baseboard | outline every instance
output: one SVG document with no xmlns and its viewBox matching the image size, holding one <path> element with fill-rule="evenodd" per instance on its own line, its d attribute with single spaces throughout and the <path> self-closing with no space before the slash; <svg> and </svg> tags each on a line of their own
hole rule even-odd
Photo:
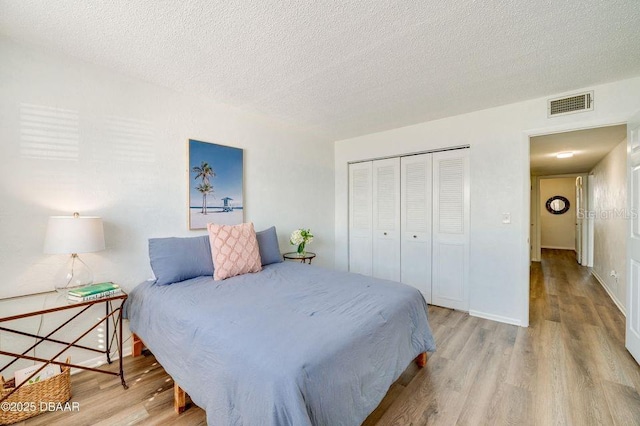
<svg viewBox="0 0 640 426">
<path fill-rule="evenodd" d="M 81 366 L 86 367 L 96 368 L 107 364 L 107 360 L 106 355 L 102 355 L 91 359 L 89 359 L 76 364 Z M 123 346 L 123 357 L 129 356 L 132 351 L 132 346 Z M 80 372 L 87 371 L 79 368 L 71 368 L 71 374 L 73 375 Z M 117 362 L 118 357 L 117 352 L 111 354 L 111 358 L 112 362 Z"/>
<path fill-rule="evenodd" d="M 551 249 L 562 250 L 566 250 L 575 251 L 575 247 L 569 247 L 551 246 L 541 246 L 542 249 Z"/>
<path fill-rule="evenodd" d="M 499 322 L 518 326 L 522 326 L 521 320 L 492 314 L 482 312 L 473 310 L 469 310 L 469 315 L 481 318 Z"/>
<path fill-rule="evenodd" d="M 605 290 L 614 303 L 625 317 L 626 317 L 626 311 L 624 307 L 623 307 L 621 303 L 602 279 L 592 268 L 591 273 Z"/>
</svg>

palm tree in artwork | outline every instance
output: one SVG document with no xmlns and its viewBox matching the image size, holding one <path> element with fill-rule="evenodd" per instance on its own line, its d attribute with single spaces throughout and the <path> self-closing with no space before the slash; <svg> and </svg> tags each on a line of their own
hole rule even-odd
<svg viewBox="0 0 640 426">
<path fill-rule="evenodd" d="M 203 199 L 202 200 L 202 208 L 201 213 L 205 215 L 207 214 L 207 196 L 208 194 L 212 194 L 214 192 L 213 187 L 208 183 L 204 183 L 204 182 L 197 185 L 196 188 L 202 195 Z"/>
<path fill-rule="evenodd" d="M 207 195 L 214 192 L 212 185 L 210 183 L 210 178 L 216 177 L 216 174 L 212 167 L 206 162 L 202 161 L 200 166 L 195 166 L 192 168 L 192 172 L 196 173 L 195 180 L 201 179 L 202 182 L 195 188 L 203 195 L 202 209 L 201 213 L 207 215 Z"/>
<path fill-rule="evenodd" d="M 202 183 L 209 183 L 209 178 L 212 178 L 216 176 L 216 173 L 208 163 L 203 161 L 200 166 L 194 166 L 191 171 L 196 173 L 195 180 L 202 179 Z"/>
</svg>

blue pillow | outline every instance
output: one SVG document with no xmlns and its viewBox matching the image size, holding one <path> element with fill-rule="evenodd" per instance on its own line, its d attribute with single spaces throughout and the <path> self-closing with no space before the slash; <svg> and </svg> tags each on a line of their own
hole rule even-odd
<svg viewBox="0 0 640 426">
<path fill-rule="evenodd" d="M 279 263 L 283 261 L 280 251 L 275 226 L 274 226 L 262 231 L 256 232 L 257 243 L 258 243 L 262 266 L 263 266 L 275 263 Z"/>
<path fill-rule="evenodd" d="M 156 278 L 156 285 L 166 285 L 201 276 L 212 276 L 214 268 L 208 234 L 198 237 L 178 238 L 174 237 L 166 238 L 155 238 L 149 239 L 149 254 L 151 266 Z"/>
</svg>

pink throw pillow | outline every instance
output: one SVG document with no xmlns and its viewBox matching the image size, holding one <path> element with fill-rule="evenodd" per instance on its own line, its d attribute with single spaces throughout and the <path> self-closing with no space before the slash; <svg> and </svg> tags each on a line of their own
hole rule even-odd
<svg viewBox="0 0 640 426">
<path fill-rule="evenodd" d="M 220 225 L 209 223 L 207 227 L 209 233 L 212 256 L 214 267 L 214 280 L 223 280 L 227 278 L 247 273 L 258 272 L 262 269 L 258 245 L 253 223 L 245 223 L 237 225 Z"/>
</svg>

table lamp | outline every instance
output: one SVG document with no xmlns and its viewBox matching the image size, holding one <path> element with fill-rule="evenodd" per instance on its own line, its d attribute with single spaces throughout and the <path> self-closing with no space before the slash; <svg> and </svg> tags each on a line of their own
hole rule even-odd
<svg viewBox="0 0 640 426">
<path fill-rule="evenodd" d="M 48 254 L 71 254 L 64 280 L 55 284 L 56 291 L 62 292 L 68 289 L 88 285 L 93 282 L 93 275 L 86 263 L 81 260 L 77 254 L 101 251 L 105 249 L 104 233 L 102 219 L 98 217 L 81 217 L 77 212 L 70 216 L 50 216 L 48 223 L 44 245 L 44 252 Z"/>
</svg>

